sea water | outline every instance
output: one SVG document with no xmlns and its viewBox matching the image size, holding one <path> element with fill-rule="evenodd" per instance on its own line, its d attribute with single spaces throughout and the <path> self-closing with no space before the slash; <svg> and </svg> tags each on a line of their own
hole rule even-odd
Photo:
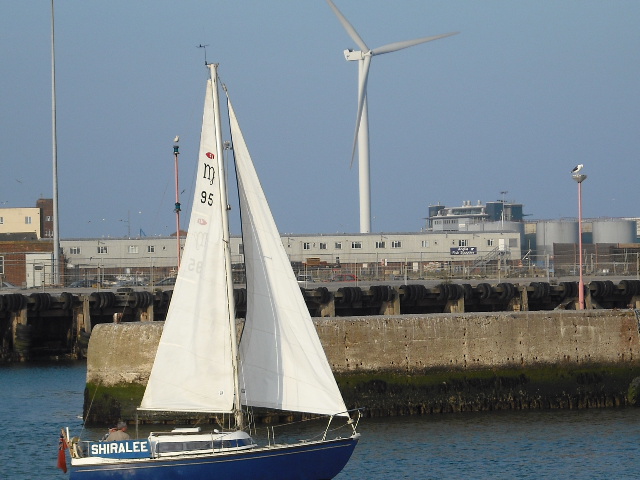
<svg viewBox="0 0 640 480">
<path fill-rule="evenodd" d="M 640 408 L 616 409 L 447 414 L 434 416 L 363 419 L 359 427 L 362 437 L 351 460 L 337 479 L 522 479 L 627 479 L 640 477 Z M 4 429 L 0 446 L 0 478 L 17 479 L 60 479 L 66 476 L 56 468 L 59 428 L 69 426 L 73 437 L 82 431 L 81 419 L 86 370 L 84 362 L 60 364 L 32 365 L 13 365 L 0 367 L 0 420 Z M 94 429 L 83 433 L 94 437 L 100 433 Z"/>
</svg>

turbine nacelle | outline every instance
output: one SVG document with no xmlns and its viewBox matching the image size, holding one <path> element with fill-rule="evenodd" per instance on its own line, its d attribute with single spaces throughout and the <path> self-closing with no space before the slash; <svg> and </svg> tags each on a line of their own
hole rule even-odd
<svg viewBox="0 0 640 480">
<path fill-rule="evenodd" d="M 358 61 L 363 60 L 366 55 L 371 55 L 371 52 L 364 53 L 361 51 L 357 50 L 345 49 L 344 52 L 345 59 L 348 61 Z"/>
</svg>

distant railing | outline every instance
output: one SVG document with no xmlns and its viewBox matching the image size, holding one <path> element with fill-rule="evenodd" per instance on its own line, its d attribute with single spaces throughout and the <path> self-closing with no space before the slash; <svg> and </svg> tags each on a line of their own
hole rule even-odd
<svg viewBox="0 0 640 480">
<path fill-rule="evenodd" d="M 477 255 L 457 256 L 448 261 L 431 260 L 419 253 L 396 255 L 388 254 L 372 261 L 370 256 L 350 256 L 348 263 L 333 256 L 318 256 L 291 263 L 300 284 L 312 282 L 344 282 L 365 281 L 378 282 L 408 280 L 461 280 L 515 278 L 548 278 L 578 277 L 579 273 L 579 261 L 558 256 L 555 260 L 551 255 L 538 256 L 528 253 L 521 259 L 512 259 L 508 252 L 486 251 L 480 259 Z M 164 266 L 120 264 L 115 258 L 98 265 L 77 265 L 72 268 L 63 269 L 59 286 L 54 284 L 50 264 L 37 269 L 30 263 L 5 260 L 0 277 L 0 295 L 16 289 L 82 288 L 95 289 L 110 289 L 122 287 L 172 287 L 177 273 L 177 266 Z M 639 279 L 640 255 L 585 255 L 582 272 L 586 282 L 592 277 L 612 276 Z M 234 282 L 241 285 L 245 282 L 242 255 L 233 255 Z"/>
</svg>

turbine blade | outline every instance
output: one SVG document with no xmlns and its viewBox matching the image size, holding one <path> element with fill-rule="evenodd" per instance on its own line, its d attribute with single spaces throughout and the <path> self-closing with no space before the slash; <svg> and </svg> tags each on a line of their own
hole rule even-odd
<svg viewBox="0 0 640 480">
<path fill-rule="evenodd" d="M 346 18 L 338 9 L 332 1 L 333 0 L 327 0 L 327 2 L 332 9 L 347 32 L 363 52 L 367 52 L 370 50 L 363 40 L 356 31 Z"/>
<path fill-rule="evenodd" d="M 367 82 L 371 59 L 371 55 L 366 55 L 363 60 L 363 64 L 359 73 L 358 100 L 358 106 L 354 139 L 351 162 L 350 167 L 352 167 L 355 155 L 358 137 L 359 129 L 361 122 L 362 114 L 365 101 L 367 94 Z"/>
<path fill-rule="evenodd" d="M 378 55 L 393 52 L 416 45 L 443 38 L 458 34 L 460 32 L 452 32 L 450 33 L 444 34 L 405 41 L 397 42 L 389 44 L 376 48 L 371 51 L 373 55 Z"/>
</svg>

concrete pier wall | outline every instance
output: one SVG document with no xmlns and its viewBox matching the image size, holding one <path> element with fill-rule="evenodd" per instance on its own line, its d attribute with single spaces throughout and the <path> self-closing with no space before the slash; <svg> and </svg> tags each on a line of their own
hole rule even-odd
<svg viewBox="0 0 640 480">
<path fill-rule="evenodd" d="M 321 340 L 348 407 L 366 407 L 370 415 L 420 414 L 473 410 L 540 408 L 582 408 L 627 405 L 635 402 L 635 395 L 628 396 L 632 379 L 640 375 L 640 340 L 638 319 L 634 310 L 590 311 L 516 312 L 350 317 L 314 319 Z M 85 415 L 90 423 L 107 423 L 116 418 L 132 418 L 146 384 L 162 329 L 162 321 L 97 325 L 93 330 L 88 351 Z"/>
</svg>

